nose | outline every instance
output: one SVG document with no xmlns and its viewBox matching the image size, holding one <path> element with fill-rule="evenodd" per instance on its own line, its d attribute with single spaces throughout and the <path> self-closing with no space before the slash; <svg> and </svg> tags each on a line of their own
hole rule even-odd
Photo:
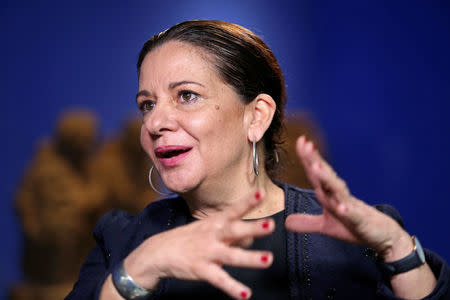
<svg viewBox="0 0 450 300">
<path fill-rule="evenodd" d="M 148 113 L 144 117 L 144 125 L 146 129 L 150 134 L 154 138 L 160 136 L 165 132 L 176 131 L 178 127 L 177 117 L 177 113 L 172 101 L 168 100 L 167 101 L 159 100 L 156 104 L 152 111 Z"/>
</svg>

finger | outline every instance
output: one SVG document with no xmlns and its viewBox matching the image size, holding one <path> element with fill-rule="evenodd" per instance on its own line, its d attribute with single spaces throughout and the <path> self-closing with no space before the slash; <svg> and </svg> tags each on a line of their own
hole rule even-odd
<svg viewBox="0 0 450 300">
<path fill-rule="evenodd" d="M 297 154 L 298 154 L 300 159 L 307 165 L 308 161 L 305 159 L 306 149 L 307 140 L 306 136 L 303 135 L 299 137 L 296 142 L 296 148 Z"/>
<path fill-rule="evenodd" d="M 316 178 L 313 170 L 315 166 L 319 166 L 325 168 L 329 172 L 331 176 L 338 176 L 333 169 L 322 157 L 316 148 L 313 142 L 307 140 L 305 136 L 301 136 L 297 141 L 296 148 L 297 153 L 304 167 L 309 179 L 313 181 L 317 184 L 319 183 Z"/>
<path fill-rule="evenodd" d="M 229 222 L 229 225 L 223 228 L 221 232 L 222 238 L 226 241 L 234 242 L 238 240 L 249 238 L 260 237 L 266 236 L 272 233 L 275 228 L 275 224 L 273 219 L 269 218 L 253 221 L 241 221 L 241 220 Z"/>
<path fill-rule="evenodd" d="M 253 244 L 254 240 L 254 239 L 249 237 L 247 238 L 246 238 L 232 242 L 230 245 L 231 246 L 243 248 L 248 248 Z"/>
<path fill-rule="evenodd" d="M 230 220 L 233 220 L 240 219 L 252 209 L 258 205 L 262 200 L 262 192 L 258 191 L 249 199 L 245 199 L 241 201 L 240 201 L 234 205 L 225 213 L 225 217 Z"/>
<path fill-rule="evenodd" d="M 217 265 L 212 264 L 207 267 L 203 268 L 201 276 L 208 282 L 212 285 L 218 288 L 223 291 L 231 297 L 235 299 L 249 299 L 251 295 L 251 289 L 244 285 L 240 282 L 236 280 L 220 267 Z"/>
<path fill-rule="evenodd" d="M 297 154 L 299 154 L 300 159 L 303 161 L 304 165 L 309 166 L 313 161 L 314 157 L 313 155 L 318 152 L 314 143 L 306 138 L 306 136 L 301 136 L 297 139 L 296 146 Z"/>
<path fill-rule="evenodd" d="M 296 146 L 296 151 L 299 159 L 304 168 L 306 174 L 310 182 L 312 183 L 313 187 L 319 186 L 319 183 L 314 175 L 311 170 L 312 166 L 318 155 L 314 145 L 312 142 L 308 142 L 305 136 L 301 136 L 297 139 Z"/>
<path fill-rule="evenodd" d="M 324 220 L 323 215 L 319 215 L 297 214 L 290 214 L 286 219 L 285 224 L 285 228 L 293 232 L 302 233 L 322 233 L 323 226 L 324 224 Z"/>
<path fill-rule="evenodd" d="M 347 202 L 351 196 L 345 181 L 340 178 L 336 174 L 328 164 L 324 162 L 321 162 L 313 166 L 311 171 L 319 183 L 318 185 L 314 187 L 316 193 L 319 198 L 328 198 L 335 201 L 335 205 Z"/>
<path fill-rule="evenodd" d="M 378 214 L 379 212 L 374 208 L 366 204 L 362 201 L 353 197 L 354 196 L 349 196 L 347 201 L 339 204 L 334 214 L 338 217 L 349 226 L 355 228 L 363 224 L 369 224 L 373 217 L 383 213 Z"/>
<path fill-rule="evenodd" d="M 287 217 L 285 223 L 286 228 L 292 232 L 301 233 L 318 233 L 327 235 L 347 242 L 354 243 L 358 243 L 358 241 L 355 237 L 350 231 L 346 229 L 342 222 L 335 219 L 328 219 L 328 223 L 324 215 L 291 214 Z"/>
<path fill-rule="evenodd" d="M 220 263 L 227 265 L 236 267 L 240 267 L 260 269 L 269 267 L 273 261 L 273 257 L 272 253 L 267 251 L 247 250 L 240 248 L 228 247 L 224 247 L 223 250 L 218 252 L 218 259 Z"/>
<path fill-rule="evenodd" d="M 301 136 L 297 139 L 296 146 L 296 150 L 299 157 L 302 161 L 303 165 L 307 167 L 311 167 L 315 162 L 320 161 L 325 161 L 320 154 L 314 142 L 307 139 L 306 136 Z"/>
<path fill-rule="evenodd" d="M 305 137 L 301 136 L 297 142 L 297 152 L 305 168 L 308 177 L 313 185 L 319 200 L 324 200 L 324 197 L 332 198 L 331 200 L 337 200 L 341 202 L 346 200 L 350 194 L 345 181 L 338 177 L 336 173 L 330 165 L 323 159 L 315 148 L 312 142 L 307 141 Z M 339 203 L 335 203 L 337 206 Z"/>
<path fill-rule="evenodd" d="M 372 215 L 366 211 L 372 208 L 362 201 L 352 196 L 345 181 L 339 177 L 337 175 L 331 167 L 331 166 L 324 161 L 322 163 L 313 165 L 312 170 L 320 183 L 319 186 L 314 188 L 315 192 L 320 203 L 325 207 L 327 207 L 329 212 L 340 219 L 340 220 L 348 225 L 357 226 L 365 221 L 366 215 Z"/>
</svg>

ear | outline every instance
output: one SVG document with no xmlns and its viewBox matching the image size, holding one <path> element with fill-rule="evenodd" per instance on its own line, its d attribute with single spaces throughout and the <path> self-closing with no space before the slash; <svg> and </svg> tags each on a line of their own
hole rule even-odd
<svg viewBox="0 0 450 300">
<path fill-rule="evenodd" d="M 276 103 L 270 95 L 266 94 L 259 94 L 250 104 L 246 106 L 246 116 L 249 120 L 249 124 L 247 133 L 249 141 L 253 141 L 254 140 L 259 141 L 263 136 L 266 131 L 269 127 L 272 121 L 276 108 Z"/>
</svg>

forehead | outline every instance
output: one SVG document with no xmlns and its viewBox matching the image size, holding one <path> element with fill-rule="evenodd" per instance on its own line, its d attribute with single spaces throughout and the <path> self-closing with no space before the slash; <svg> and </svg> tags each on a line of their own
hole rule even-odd
<svg viewBox="0 0 450 300">
<path fill-rule="evenodd" d="M 211 55 L 201 48 L 187 43 L 176 41 L 169 41 L 159 46 L 148 53 L 144 59 L 140 70 L 139 83 L 142 84 L 150 80 L 184 80 L 188 77 L 193 77 L 199 79 L 207 77 L 210 79 L 217 79 L 218 75 L 212 63 L 213 59 Z"/>
</svg>

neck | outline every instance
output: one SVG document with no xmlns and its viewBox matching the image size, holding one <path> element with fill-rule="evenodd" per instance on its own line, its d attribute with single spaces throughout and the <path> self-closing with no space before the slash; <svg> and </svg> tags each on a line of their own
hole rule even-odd
<svg viewBox="0 0 450 300">
<path fill-rule="evenodd" d="M 227 184 L 212 184 L 209 186 L 203 186 L 188 193 L 182 195 L 186 201 L 191 213 L 195 218 L 202 219 L 225 211 L 239 201 L 248 201 L 255 196 L 255 192 L 260 192 L 263 198 L 261 204 L 249 211 L 244 217 L 244 219 L 255 219 L 270 216 L 284 209 L 284 194 L 283 190 L 272 182 L 264 170 L 257 176 L 252 173 L 244 178 L 237 176 L 230 180 L 226 180 Z"/>
</svg>

